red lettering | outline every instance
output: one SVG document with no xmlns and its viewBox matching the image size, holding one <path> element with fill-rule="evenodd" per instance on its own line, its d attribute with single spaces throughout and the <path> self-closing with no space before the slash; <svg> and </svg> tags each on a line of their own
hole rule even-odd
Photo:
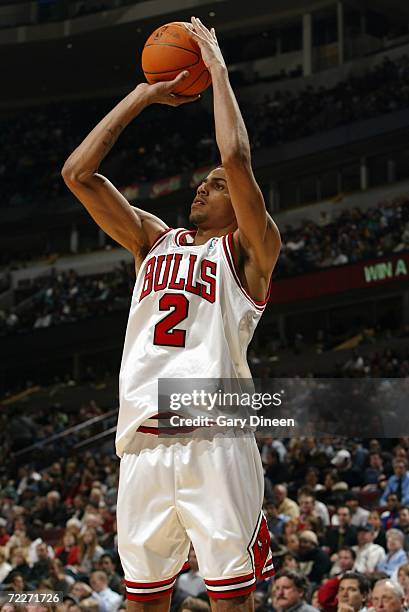
<svg viewBox="0 0 409 612">
<path fill-rule="evenodd" d="M 151 293 L 152 289 L 153 277 L 153 273 L 155 265 L 155 257 L 152 257 L 147 263 L 143 285 L 139 300 L 140 301 L 145 297 Z"/>
<path fill-rule="evenodd" d="M 217 266 L 215 262 L 204 259 L 201 263 L 201 278 L 203 282 L 208 284 L 208 288 L 206 285 L 202 285 L 202 291 L 201 296 L 205 299 L 211 303 L 215 303 L 216 291 L 216 272 Z M 207 269 L 208 270 L 211 275 L 207 274 Z"/>
<path fill-rule="evenodd" d="M 154 278 L 154 282 L 153 289 L 155 291 L 163 290 L 167 287 L 170 268 L 173 256 L 172 254 L 166 256 L 166 261 L 165 268 L 163 274 L 161 282 L 160 277 L 163 263 L 165 259 L 165 255 L 158 256 L 157 261 Z"/>
<path fill-rule="evenodd" d="M 174 254 L 174 264 L 169 285 L 169 289 L 183 290 L 185 286 L 185 279 L 182 278 L 177 281 L 177 277 L 179 270 L 180 265 L 182 258 L 182 254 Z"/>
<path fill-rule="evenodd" d="M 193 279 L 195 263 L 197 259 L 196 255 L 191 254 L 189 258 L 189 266 L 186 285 L 185 290 L 193 294 L 200 295 L 202 291 L 202 283 L 196 283 L 196 285 L 193 285 Z"/>
</svg>

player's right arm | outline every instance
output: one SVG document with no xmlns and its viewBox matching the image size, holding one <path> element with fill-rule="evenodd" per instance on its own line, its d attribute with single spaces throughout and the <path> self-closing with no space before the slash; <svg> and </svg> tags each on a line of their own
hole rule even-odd
<svg viewBox="0 0 409 612">
<path fill-rule="evenodd" d="M 188 73 L 181 73 L 173 81 L 157 83 L 151 86 L 146 83 L 140 84 L 106 115 L 67 159 L 62 170 L 63 179 L 70 190 L 81 202 L 102 230 L 133 254 L 137 260 L 148 250 L 160 233 L 167 229 L 166 224 L 156 216 L 131 206 L 124 196 L 118 191 L 110 181 L 98 172 L 99 165 L 111 149 L 126 126 L 150 104 L 159 103 L 174 106 L 197 100 L 199 96 L 189 97 L 175 96 L 172 92 Z"/>
</svg>

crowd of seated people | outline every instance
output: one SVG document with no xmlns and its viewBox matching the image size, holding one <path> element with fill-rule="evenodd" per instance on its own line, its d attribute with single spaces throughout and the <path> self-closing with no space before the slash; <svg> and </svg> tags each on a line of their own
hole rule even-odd
<svg viewBox="0 0 409 612">
<path fill-rule="evenodd" d="M 282 247 L 276 270 L 277 275 L 288 276 L 300 274 L 318 269 L 326 268 L 397 253 L 409 249 L 409 215 L 408 198 L 403 196 L 390 201 L 382 202 L 375 206 L 363 211 L 356 207 L 352 209 L 345 209 L 333 220 L 323 217 L 322 223 L 315 223 L 307 219 L 301 227 L 295 229 L 288 226 L 282 229 Z"/>
<path fill-rule="evenodd" d="M 409 71 L 409 59 L 406 55 L 396 60 L 385 59 L 362 76 L 349 78 L 332 88 L 314 88 L 310 86 L 299 92 L 279 91 L 256 104 L 242 104 L 244 116 L 248 126 L 251 144 L 254 150 L 297 139 L 336 127 L 409 107 L 409 90 L 407 86 Z M 64 161 L 95 124 L 118 101 L 110 99 L 65 103 L 15 111 L 9 116 L 0 120 L 0 178 L 2 186 L 2 206 L 18 207 L 68 195 L 59 174 Z M 167 109 L 157 105 L 146 110 L 143 115 L 124 132 L 118 145 L 103 164 L 102 169 L 120 188 L 137 182 L 152 181 L 195 169 L 219 161 L 214 139 L 214 123 L 212 115 L 201 104 L 185 106 L 181 109 Z M 156 125 L 167 125 L 160 140 L 151 137 L 157 132 Z"/>
<path fill-rule="evenodd" d="M 127 306 L 131 295 L 134 282 L 134 271 L 131 266 L 122 261 L 112 272 L 94 276 L 79 276 L 74 270 L 58 273 L 54 270 L 47 276 L 35 278 L 19 299 L 26 304 L 23 308 L 17 308 L 0 312 L 0 335 L 48 327 L 78 321 L 85 318 L 100 316 L 116 309 L 122 309 Z M 27 296 L 31 298 L 27 304 Z"/>
<path fill-rule="evenodd" d="M 409 473 L 408 468 L 409 438 L 391 439 L 348 439 L 331 436 L 281 439 L 261 433 L 256 436 L 265 475 L 265 511 L 277 573 L 274 579 L 258 582 L 255 597 L 258 612 L 277 612 L 300 608 L 301 612 L 363 610 L 385 611 L 382 605 L 388 596 L 396 603 L 393 612 L 406 610 L 409 594 Z M 40 469 L 33 460 L 19 466 L 4 464 L 0 479 L 0 611 L 9 612 L 19 608 L 6 608 L 5 593 L 26 591 L 63 592 L 64 602 L 43 609 L 58 612 L 92 610 L 99 612 L 114 612 L 125 607 L 123 574 L 118 555 L 115 511 L 119 464 L 111 449 L 107 448 L 61 458 Z M 192 548 L 189 555 L 190 568 L 179 577 L 172 602 L 172 612 L 210 609 L 195 553 Z"/>
<path fill-rule="evenodd" d="M 274 280 L 339 265 L 350 264 L 389 254 L 396 254 L 409 249 L 409 213 L 408 198 L 403 196 L 363 211 L 357 208 L 343 210 L 333 221 L 327 220 L 322 224 L 308 220 L 296 229 L 289 227 L 281 228 L 282 238 L 282 248 L 274 274 Z M 92 277 L 78 275 L 74 270 L 58 273 L 52 270 L 49 275 L 34 279 L 20 300 L 33 297 L 25 307 L 0 311 L 0 335 L 52 326 L 106 313 L 113 309 L 127 306 L 134 281 L 134 270 L 132 265 L 123 263 L 112 272 Z"/>
</svg>

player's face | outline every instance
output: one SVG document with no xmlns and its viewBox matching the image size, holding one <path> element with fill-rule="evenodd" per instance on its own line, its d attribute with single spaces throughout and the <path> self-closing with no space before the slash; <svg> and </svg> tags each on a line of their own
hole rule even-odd
<svg viewBox="0 0 409 612">
<path fill-rule="evenodd" d="M 189 220 L 192 224 L 203 229 L 223 229 L 235 224 L 235 216 L 227 186 L 226 174 L 224 168 L 216 168 L 202 181 L 198 187 L 191 209 Z"/>
</svg>

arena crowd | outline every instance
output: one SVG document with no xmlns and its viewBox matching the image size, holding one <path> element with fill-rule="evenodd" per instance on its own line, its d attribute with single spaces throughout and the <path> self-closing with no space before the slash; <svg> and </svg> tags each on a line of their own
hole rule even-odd
<svg viewBox="0 0 409 612">
<path fill-rule="evenodd" d="M 343 439 L 334 437 L 281 439 L 258 434 L 258 444 L 265 474 L 265 509 L 277 573 L 274 580 L 257 583 L 256 608 L 259 612 L 279 612 L 292 610 L 334 612 L 358 611 L 395 612 L 406 610 L 409 593 L 409 475 L 408 466 L 409 438 L 393 439 Z M 108 448 L 61 458 L 42 468 L 31 462 L 2 469 L 0 485 L 0 602 L 3 593 L 28 591 L 63 592 L 64 603 L 42 608 L 38 610 L 114 612 L 124 608 L 123 576 L 118 556 L 115 514 L 119 463 Z M 209 610 L 204 583 L 199 574 L 195 553 L 192 548 L 189 555 L 190 568 L 179 577 L 172 602 L 172 611 Z M 20 608 L 4 605 L 0 611 L 9 612 Z"/>
<path fill-rule="evenodd" d="M 404 55 L 396 60 L 385 58 L 365 74 L 358 77 L 352 76 L 332 88 L 314 88 L 309 86 L 297 93 L 281 90 L 266 96 L 262 102 L 255 104 L 241 104 L 253 149 L 257 150 L 304 137 L 337 127 L 409 107 L 409 57 Z M 60 171 L 65 160 L 95 124 L 119 101 L 110 99 L 75 102 L 14 112 L 14 116 L 0 120 L 0 179 L 2 187 L 2 206 L 16 208 L 67 195 L 67 190 L 60 176 Z M 194 170 L 219 161 L 215 143 L 213 116 L 201 105 L 188 105 L 180 109 L 167 109 L 157 105 L 144 111 L 143 118 L 133 123 L 124 133 L 119 144 L 104 163 L 102 169 L 120 187 L 146 181 L 151 181 Z M 157 125 L 167 125 L 166 133 L 161 133 L 160 142 L 152 138 Z"/>
<path fill-rule="evenodd" d="M 306 219 L 304 223 L 296 229 L 289 226 L 280 229 L 282 234 L 282 247 L 273 278 L 278 279 L 302 274 L 329 267 L 355 263 L 359 261 L 409 250 L 409 199 L 403 196 L 391 201 L 382 202 L 372 208 L 363 211 L 358 208 L 346 209 L 332 220 L 325 217 L 318 223 Z M 0 335 L 53 326 L 101 315 L 116 309 L 127 307 L 134 281 L 134 267 L 123 262 L 110 273 L 91 277 L 78 275 L 74 270 L 58 273 L 52 269 L 49 275 L 35 278 L 24 292 L 17 295 L 15 309 L 0 310 Z M 24 307 L 19 307 L 18 301 L 26 303 Z"/>
</svg>

